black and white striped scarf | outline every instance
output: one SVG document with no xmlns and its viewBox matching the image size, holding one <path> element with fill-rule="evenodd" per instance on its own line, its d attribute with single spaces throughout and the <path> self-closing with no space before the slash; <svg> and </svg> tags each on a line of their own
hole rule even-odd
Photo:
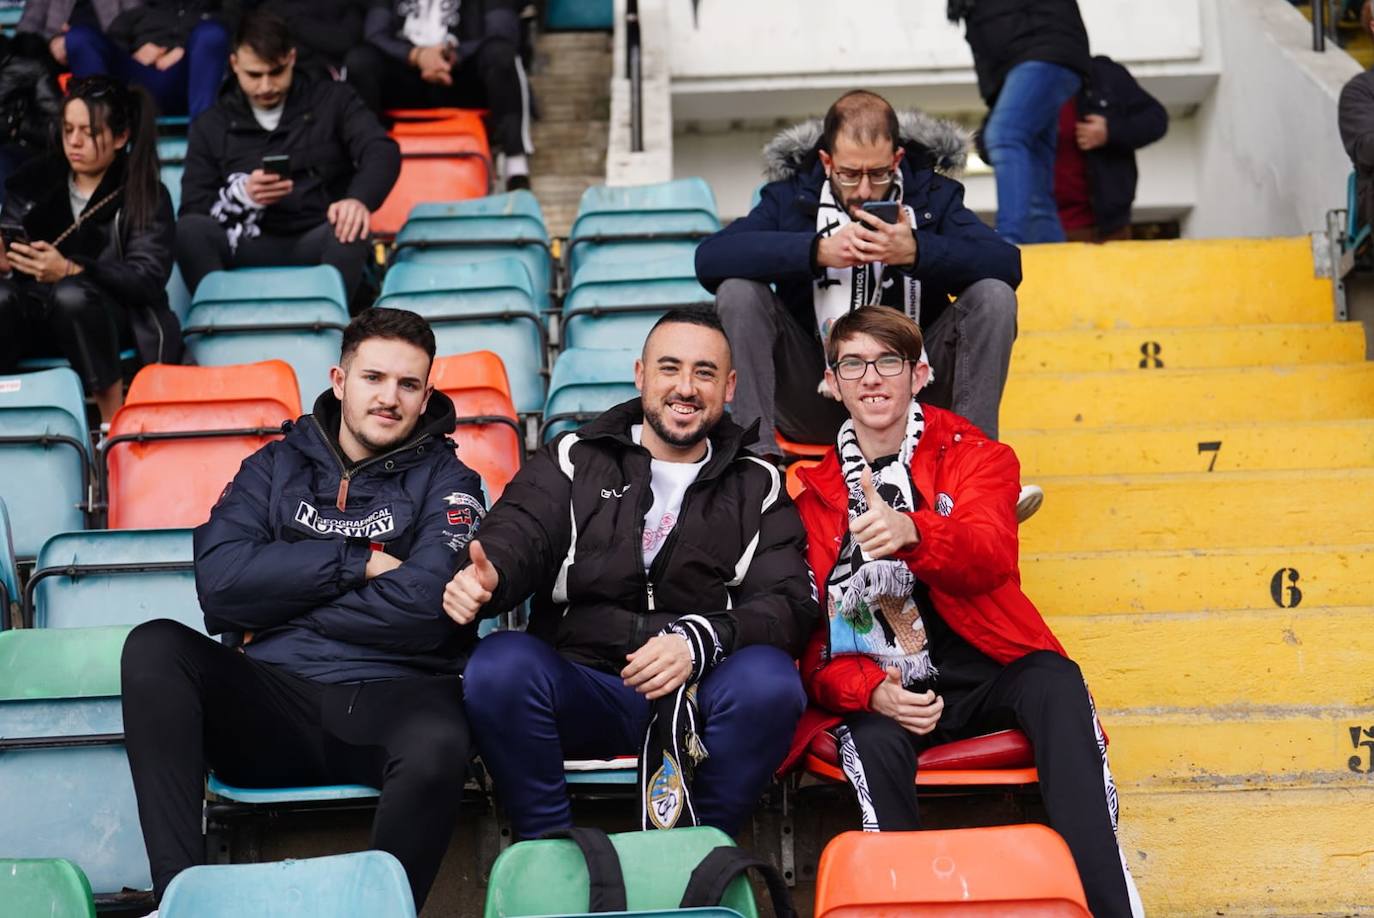
<svg viewBox="0 0 1374 918">
<path fill-rule="evenodd" d="M 231 174 L 225 186 L 220 189 L 216 202 L 211 206 L 211 216 L 225 228 L 226 236 L 231 253 L 236 252 L 238 244 L 244 239 L 256 238 L 261 232 L 258 221 L 265 207 L 253 201 L 246 188 L 249 175 L 241 172 Z"/>
</svg>

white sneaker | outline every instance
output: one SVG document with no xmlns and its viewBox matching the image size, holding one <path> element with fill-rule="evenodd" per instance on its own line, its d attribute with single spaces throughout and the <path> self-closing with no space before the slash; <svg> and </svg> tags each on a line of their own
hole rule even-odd
<svg viewBox="0 0 1374 918">
<path fill-rule="evenodd" d="M 1016 516 L 1018 524 L 1023 523 L 1039 510 L 1044 500 L 1044 492 L 1039 486 L 1032 484 L 1022 486 L 1016 506 Z"/>
</svg>

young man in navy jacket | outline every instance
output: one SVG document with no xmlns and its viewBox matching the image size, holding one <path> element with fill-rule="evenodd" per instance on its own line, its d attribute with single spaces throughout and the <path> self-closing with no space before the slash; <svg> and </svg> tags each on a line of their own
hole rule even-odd
<svg viewBox="0 0 1374 918">
<path fill-rule="evenodd" d="M 474 627 L 456 625 L 442 610 L 443 587 L 467 557 L 467 545 L 484 512 L 479 477 L 457 460 L 450 440 L 456 417 L 450 400 L 426 384 L 436 344 L 427 322 L 411 312 L 374 307 L 355 319 L 345 331 L 341 359 L 312 413 L 286 426 L 286 436 L 248 457 L 194 537 L 196 581 L 208 633 L 226 636 L 222 644 L 169 619 L 143 623 L 130 634 L 122 654 L 123 704 L 127 748 L 157 899 L 180 870 L 203 862 L 202 803 L 206 770 L 239 787 L 365 784 L 382 789 L 370 844 L 396 856 L 406 869 L 417 905 L 423 904 L 455 826 L 470 749 L 459 675 L 477 634 Z"/>
<path fill-rule="evenodd" d="M 765 149 L 771 182 L 762 189 L 760 202 L 749 214 L 700 244 L 696 258 L 697 279 L 716 295 L 716 306 L 734 348 L 738 379 L 733 407 L 735 420 L 745 425 L 761 419 L 759 452 L 778 454 L 774 430 L 795 441 L 831 443 L 846 413 L 824 382 L 824 340 L 832 323 L 853 308 L 882 304 L 901 310 L 922 325 L 935 377 L 921 399 L 964 415 L 994 439 L 998 431 L 998 411 L 1016 331 L 1015 288 L 1021 280 L 1020 254 L 963 205 L 963 185 L 941 173 L 961 169 L 967 155 L 968 135 L 955 125 L 911 111 L 898 116 L 884 98 L 857 90 L 838 99 L 824 118 L 785 131 Z M 862 210 L 866 202 L 895 202 L 897 222 L 890 223 Z"/>
</svg>

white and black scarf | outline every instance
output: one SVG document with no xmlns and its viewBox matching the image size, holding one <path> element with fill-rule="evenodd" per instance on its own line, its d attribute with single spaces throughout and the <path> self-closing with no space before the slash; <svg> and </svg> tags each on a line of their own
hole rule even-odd
<svg viewBox="0 0 1374 918">
<path fill-rule="evenodd" d="M 220 189 L 217 201 L 212 205 L 211 216 L 225 228 L 226 236 L 231 253 L 236 252 L 238 244 L 244 239 L 256 238 L 261 232 L 258 222 L 265 208 L 253 201 L 247 190 L 248 173 L 231 173 L 225 186 Z"/>
<path fill-rule="evenodd" d="M 925 630 L 920 611 L 912 596 L 916 579 L 904 562 L 893 559 L 872 559 L 846 531 L 836 563 L 827 580 L 830 654 L 863 653 L 884 667 L 897 669 L 907 686 L 938 674 L 930 659 Z M 913 399 L 904 437 L 895 460 L 873 472 L 860 449 L 852 418 L 846 421 L 839 432 L 837 444 L 840 464 L 848 493 L 848 517 L 851 521 L 869 510 L 862 486 L 863 471 L 870 469 L 878 495 L 896 510 L 910 512 L 917 508 L 917 496 L 910 474 L 910 463 L 924 431 L 924 417 L 920 404 Z"/>
</svg>

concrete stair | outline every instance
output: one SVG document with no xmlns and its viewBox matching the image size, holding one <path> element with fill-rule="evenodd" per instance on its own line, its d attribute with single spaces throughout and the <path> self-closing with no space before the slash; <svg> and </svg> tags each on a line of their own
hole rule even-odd
<svg viewBox="0 0 1374 918">
<path fill-rule="evenodd" d="M 1374 859 L 1363 817 L 1374 807 L 1374 435 L 1374 364 L 1365 363 L 1362 329 L 1333 322 L 1329 282 L 1315 278 L 1307 238 L 1026 247 L 1020 301 L 1021 328 L 1002 412 L 1003 438 L 1019 452 L 1023 480 L 1043 486 L 1045 507 L 1021 529 L 1023 585 L 1085 673 L 1111 741 L 1112 765 L 1121 793 L 1123 846 L 1150 914 L 1298 915 L 1371 913 L 1368 880 Z"/>
</svg>

